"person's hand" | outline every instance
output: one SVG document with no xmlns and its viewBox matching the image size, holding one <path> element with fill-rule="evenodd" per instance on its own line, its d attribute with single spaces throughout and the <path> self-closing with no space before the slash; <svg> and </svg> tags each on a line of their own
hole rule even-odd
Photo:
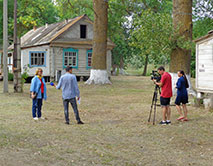
<svg viewBox="0 0 213 166">
<path fill-rule="evenodd" d="M 36 96 L 36 94 L 32 93 L 31 92 L 31 97 L 33 100 Z"/>
<path fill-rule="evenodd" d="M 80 97 L 77 97 L 77 100 L 80 100 Z"/>
</svg>

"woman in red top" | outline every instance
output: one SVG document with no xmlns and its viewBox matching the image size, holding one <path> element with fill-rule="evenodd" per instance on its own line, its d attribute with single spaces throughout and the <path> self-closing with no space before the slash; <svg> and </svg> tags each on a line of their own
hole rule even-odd
<svg viewBox="0 0 213 166">
<path fill-rule="evenodd" d="M 43 75 L 43 70 L 40 68 L 39 67 L 36 71 L 36 74 L 34 78 L 32 79 L 31 84 L 30 93 L 31 91 L 32 105 L 32 115 L 34 120 L 38 120 L 39 118 L 43 119 L 42 116 L 41 110 L 42 108 L 43 99 L 47 100 L 46 99 L 47 97 L 46 93 L 46 89 L 45 78 L 44 80 L 42 73 Z"/>
</svg>

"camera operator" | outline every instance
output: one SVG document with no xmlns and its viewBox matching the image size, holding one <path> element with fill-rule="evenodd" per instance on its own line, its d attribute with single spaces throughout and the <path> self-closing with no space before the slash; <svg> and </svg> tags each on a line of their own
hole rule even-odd
<svg viewBox="0 0 213 166">
<path fill-rule="evenodd" d="M 170 124 L 171 124 L 170 118 L 171 114 L 170 103 L 170 99 L 172 96 L 172 80 L 171 75 L 167 72 L 165 72 L 165 68 L 162 66 L 158 68 L 158 72 L 161 76 L 161 78 L 160 82 L 158 82 L 155 80 L 153 80 L 155 84 L 161 87 L 161 92 L 160 101 L 162 108 L 162 120 L 159 124 L 163 125 Z"/>
</svg>

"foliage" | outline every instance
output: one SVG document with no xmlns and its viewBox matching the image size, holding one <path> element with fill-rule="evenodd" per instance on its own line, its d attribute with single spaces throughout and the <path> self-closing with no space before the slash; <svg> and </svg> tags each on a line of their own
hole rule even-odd
<svg viewBox="0 0 213 166">
<path fill-rule="evenodd" d="M 22 79 L 21 83 L 22 81 L 22 87 L 23 85 L 26 81 L 26 79 L 30 76 L 28 75 L 29 69 L 29 65 L 26 65 L 23 67 L 24 71 L 22 75 Z"/>
<path fill-rule="evenodd" d="M 210 18 L 213 18 L 213 9 L 212 11 L 213 5 L 213 1 L 211 0 L 193 0 L 193 13 L 194 19 Z"/>
<path fill-rule="evenodd" d="M 172 0 L 109 0 L 108 25 L 108 37 L 114 42 L 116 46 L 113 50 L 112 54 L 113 58 L 113 64 L 122 65 L 121 60 L 124 60 L 124 67 L 130 65 L 136 68 L 140 68 L 145 65 L 145 57 L 148 53 L 149 57 L 148 63 L 161 64 L 165 64 L 169 63 L 171 50 L 176 44 L 184 48 L 192 48 L 191 71 L 193 77 L 195 74 L 195 45 L 191 45 L 191 42 L 189 42 L 179 36 L 175 36 L 175 32 L 173 31 L 172 18 Z M 93 0 L 18 0 L 18 30 L 19 36 L 24 34 L 35 26 L 39 27 L 47 23 L 52 23 L 61 20 L 75 17 L 80 15 L 87 14 L 92 20 L 94 17 Z M 213 13 L 212 9 L 213 5 L 213 1 L 207 0 L 193 0 L 193 40 L 207 34 L 207 32 L 213 29 Z M 9 34 L 10 43 L 13 41 L 13 0 L 8 0 Z M 0 0 L 0 26 L 3 24 L 3 0 Z M 3 29 L 3 25 L 0 29 L 0 44 L 2 44 Z"/>
<path fill-rule="evenodd" d="M 93 5 L 93 1 L 91 0 L 59 0 L 55 0 L 56 8 L 58 12 L 59 18 L 62 19 L 68 19 L 79 16 L 80 15 L 86 14 L 92 19 L 94 18 Z"/>
<path fill-rule="evenodd" d="M 166 13 L 156 13 L 151 10 L 146 10 L 141 13 L 141 15 L 134 18 L 134 23 L 133 21 L 134 28 L 131 32 L 131 41 L 132 39 L 131 45 L 141 50 L 139 55 L 144 57 L 148 54 L 150 59 L 152 59 L 154 63 L 161 64 L 162 64 L 162 61 L 160 61 L 161 57 L 165 57 L 161 59 L 163 59 L 167 61 L 169 60 L 169 56 L 174 45 L 173 35 L 173 31 L 172 20 L 171 15 Z"/>
<path fill-rule="evenodd" d="M 8 73 L 8 81 L 13 81 L 14 76 L 13 73 Z"/>
<path fill-rule="evenodd" d="M 43 25 L 46 23 L 52 23 L 56 22 L 58 17 L 56 8 L 55 7 L 52 1 L 53 0 L 32 0 L 34 1 L 28 0 L 19 0 L 18 3 L 17 17 L 18 29 L 18 35 L 21 36 L 31 29 L 35 26 L 38 27 Z M 13 0 L 8 0 L 8 32 L 10 41 L 12 40 L 13 36 L 13 26 L 14 28 L 13 21 Z M 1 25 L 3 25 L 3 0 L 0 0 L 0 25 Z M 0 29 L 0 40 L 1 38 L 2 39 L 3 33 L 3 27 L 1 26 Z M 0 42 L 2 44 L 2 40 Z"/>
</svg>

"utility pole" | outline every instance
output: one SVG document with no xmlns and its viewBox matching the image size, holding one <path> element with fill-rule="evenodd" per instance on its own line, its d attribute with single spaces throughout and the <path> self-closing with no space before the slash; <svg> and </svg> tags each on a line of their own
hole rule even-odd
<svg viewBox="0 0 213 166">
<path fill-rule="evenodd" d="M 21 58 L 20 47 L 20 40 L 18 40 L 17 33 L 17 0 L 14 0 L 14 41 L 13 39 L 14 44 L 13 61 L 13 66 L 14 82 L 13 80 L 14 86 L 14 90 L 15 94 L 17 91 L 18 93 L 22 92 L 22 88 L 21 75 L 21 69 L 20 62 Z"/>
<path fill-rule="evenodd" d="M 4 81 L 3 91 L 4 93 L 8 93 L 8 61 L 7 63 L 8 59 L 8 0 L 4 0 L 3 3 L 3 66 L 4 64 L 3 71 L 3 83 Z"/>
</svg>

